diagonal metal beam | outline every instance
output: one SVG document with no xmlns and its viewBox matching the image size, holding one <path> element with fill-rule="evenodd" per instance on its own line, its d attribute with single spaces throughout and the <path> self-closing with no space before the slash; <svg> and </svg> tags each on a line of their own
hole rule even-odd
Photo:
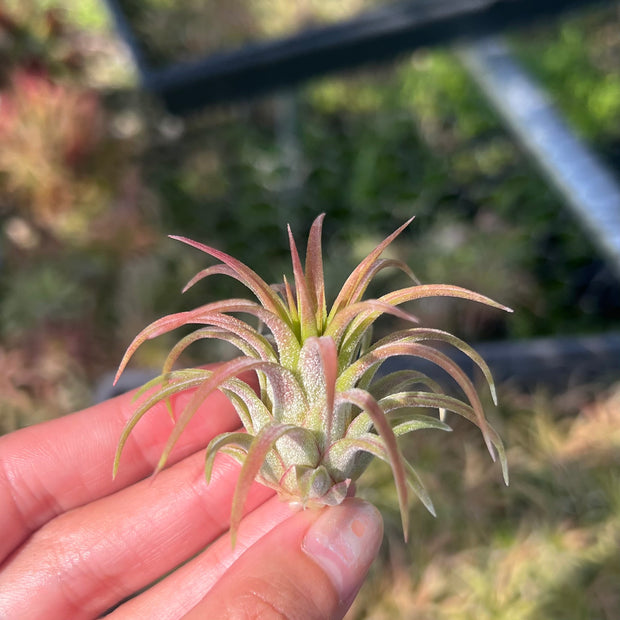
<svg viewBox="0 0 620 620">
<path fill-rule="evenodd" d="M 489 37 L 457 47 L 458 53 L 467 69 L 512 131 L 571 209 L 610 264 L 616 274 L 620 279 L 620 185 L 599 159 L 572 131 L 547 96 L 515 58 L 504 41 L 497 37 Z"/>
</svg>

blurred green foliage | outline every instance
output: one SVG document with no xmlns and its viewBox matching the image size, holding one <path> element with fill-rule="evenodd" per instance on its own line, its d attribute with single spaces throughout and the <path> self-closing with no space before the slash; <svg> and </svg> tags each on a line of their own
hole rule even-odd
<svg viewBox="0 0 620 620">
<path fill-rule="evenodd" d="M 31 14 L 35 12 L 40 16 L 44 16 L 47 12 L 62 9 L 63 20 L 70 24 L 85 30 L 99 30 L 105 28 L 109 23 L 105 5 L 97 0 L 57 0 L 4 0 L 3 5 L 7 11 L 11 14 L 27 11 Z"/>
</svg>

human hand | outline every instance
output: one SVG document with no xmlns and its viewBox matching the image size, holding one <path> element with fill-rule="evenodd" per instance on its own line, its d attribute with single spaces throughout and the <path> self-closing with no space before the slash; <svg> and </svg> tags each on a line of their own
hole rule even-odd
<svg viewBox="0 0 620 620">
<path fill-rule="evenodd" d="M 177 619 L 182 618 L 286 618 L 290 619 L 341 618 L 351 604 L 381 543 L 382 520 L 374 506 L 357 499 L 348 499 L 339 506 L 297 512 L 274 496 L 272 491 L 254 483 L 234 550 L 227 534 L 231 501 L 240 465 L 225 455 L 218 456 L 211 481 L 207 487 L 203 473 L 204 448 L 213 436 L 240 426 L 234 410 L 222 393 L 211 394 L 183 434 L 169 460 L 170 466 L 154 478 L 150 477 L 172 425 L 162 403 L 148 414 L 149 420 L 138 424 L 125 446 L 118 478 L 111 480 L 112 460 L 121 430 L 135 408 L 129 393 L 75 414 L 23 429 L 0 438 L 0 617 L 12 620 L 96 618 L 108 613 L 107 618 Z M 184 392 L 172 400 L 174 410 L 179 411 L 191 395 Z"/>
</svg>

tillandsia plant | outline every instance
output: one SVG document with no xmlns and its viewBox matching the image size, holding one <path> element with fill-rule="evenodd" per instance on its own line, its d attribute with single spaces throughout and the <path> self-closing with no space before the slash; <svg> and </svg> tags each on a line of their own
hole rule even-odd
<svg viewBox="0 0 620 620">
<path fill-rule="evenodd" d="M 271 287 L 246 265 L 221 251 L 183 237 L 172 237 L 222 261 L 199 272 L 184 289 L 213 274 L 227 275 L 243 283 L 258 300 L 232 299 L 206 304 L 195 309 L 163 317 L 144 329 L 131 343 L 119 367 L 117 379 L 138 347 L 145 341 L 187 324 L 199 326 L 173 346 L 164 363 L 161 375 L 144 385 L 137 393 L 142 400 L 121 435 L 114 463 L 114 475 L 118 470 L 122 449 L 133 428 L 151 407 L 186 389 L 196 390 L 176 420 L 155 471 L 163 469 L 174 445 L 203 400 L 217 389 L 225 394 L 235 408 L 246 432 L 226 432 L 214 438 L 206 448 L 205 475 L 208 483 L 217 452 L 226 452 L 242 464 L 232 503 L 230 527 L 233 545 L 250 485 L 255 479 L 277 491 L 281 499 L 308 507 L 340 504 L 352 490 L 352 483 L 361 475 L 374 455 L 390 465 L 395 481 L 405 540 L 407 536 L 409 492 L 415 493 L 433 515 L 434 507 L 414 467 L 403 456 L 396 438 L 419 429 L 451 430 L 444 420 L 446 410 L 464 417 L 479 426 L 493 461 L 498 455 L 506 484 L 509 478 L 502 440 L 487 421 L 475 387 L 460 367 L 430 342 L 446 343 L 462 351 L 482 370 L 496 403 L 495 389 L 488 365 L 467 343 L 444 331 L 418 326 L 402 329 L 371 343 L 371 328 L 379 316 L 387 314 L 416 325 L 418 319 L 398 307 L 403 303 L 433 296 L 455 297 L 510 310 L 487 297 L 456 286 L 419 283 L 408 266 L 401 261 L 380 256 L 412 219 L 386 238 L 353 270 L 328 311 L 325 294 L 321 239 L 323 214 L 311 226 L 304 269 L 292 234 L 288 228 L 294 281 Z M 199 368 L 173 369 L 180 355 L 193 342 L 211 338 L 227 340 L 243 354 L 211 370 Z M 377 375 L 382 363 L 394 356 L 412 356 L 432 362 L 453 378 L 462 390 L 465 400 L 445 394 L 435 380 L 422 373 L 404 369 L 385 376 Z M 378 271 L 392 267 L 405 272 L 414 284 L 373 299 L 364 299 L 365 292 Z M 237 376 L 252 369 L 260 381 L 258 393 Z M 249 315 L 256 326 L 237 318 L 236 314 Z"/>
</svg>

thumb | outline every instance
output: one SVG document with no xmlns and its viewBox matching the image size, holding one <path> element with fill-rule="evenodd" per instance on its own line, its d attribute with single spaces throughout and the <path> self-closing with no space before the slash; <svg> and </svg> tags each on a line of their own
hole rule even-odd
<svg viewBox="0 0 620 620">
<path fill-rule="evenodd" d="M 185 618 L 250 619 L 286 619 L 290 620 L 341 619 L 353 601 L 379 548 L 383 533 L 382 519 L 376 508 L 367 502 L 351 498 L 336 506 L 298 512 L 268 533 L 247 550 L 205 597 Z"/>
</svg>

